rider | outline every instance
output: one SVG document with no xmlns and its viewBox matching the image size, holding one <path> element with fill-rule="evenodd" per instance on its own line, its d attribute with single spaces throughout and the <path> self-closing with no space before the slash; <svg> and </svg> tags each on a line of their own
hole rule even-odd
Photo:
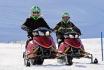
<svg viewBox="0 0 104 70">
<path fill-rule="evenodd" d="M 21 28 L 26 31 L 27 31 L 28 35 L 27 34 L 28 38 L 30 38 L 28 41 L 27 39 L 26 45 L 26 47 L 28 43 L 31 39 L 32 41 L 33 36 L 32 33 L 33 30 L 38 28 L 41 27 L 45 27 L 49 29 L 50 29 L 50 28 L 46 22 L 41 16 L 41 9 L 37 6 L 33 6 L 31 10 L 31 16 L 25 20 L 27 21 L 24 22 L 24 24 L 22 24 Z"/>
<path fill-rule="evenodd" d="M 81 34 L 81 33 L 80 29 L 75 26 L 70 20 L 70 17 L 68 12 L 64 12 L 62 16 L 62 20 L 58 23 L 54 29 L 56 33 L 58 45 L 59 48 L 59 46 L 64 40 L 64 35 L 63 37 L 61 30 L 60 32 L 60 27 L 67 28 L 73 28 L 80 36 Z"/>
</svg>

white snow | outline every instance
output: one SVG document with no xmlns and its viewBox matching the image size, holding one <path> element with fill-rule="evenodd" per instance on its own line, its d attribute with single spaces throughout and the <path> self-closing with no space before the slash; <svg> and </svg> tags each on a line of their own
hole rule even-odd
<svg viewBox="0 0 104 70">
<path fill-rule="evenodd" d="M 99 64 L 90 64 L 90 60 L 88 59 L 83 58 L 79 59 L 75 59 L 73 60 L 74 64 L 71 66 L 65 66 L 67 65 L 57 63 L 57 59 L 46 59 L 43 65 L 39 66 L 35 66 L 27 67 L 24 66 L 23 61 L 22 54 L 24 50 L 24 44 L 18 43 L 0 43 L 0 70 L 104 70 L 104 61 L 101 61 L 101 52 L 100 39 L 96 38 L 97 39 L 84 39 L 82 40 L 85 47 L 85 50 L 93 54 L 94 56 L 94 57 L 98 58 L 99 62 Z"/>
</svg>

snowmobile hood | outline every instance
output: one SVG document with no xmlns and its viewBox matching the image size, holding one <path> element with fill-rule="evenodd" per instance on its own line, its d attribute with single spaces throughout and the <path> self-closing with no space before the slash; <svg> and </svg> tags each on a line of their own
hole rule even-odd
<svg viewBox="0 0 104 70">
<path fill-rule="evenodd" d="M 65 43 L 75 48 L 81 48 L 81 41 L 80 43 L 79 39 L 69 38 L 67 39 L 65 39 Z"/>
<path fill-rule="evenodd" d="M 34 42 L 35 42 L 39 45 L 45 48 L 50 48 L 52 46 L 53 42 L 51 38 L 51 37 L 39 36 L 33 38 Z"/>
</svg>

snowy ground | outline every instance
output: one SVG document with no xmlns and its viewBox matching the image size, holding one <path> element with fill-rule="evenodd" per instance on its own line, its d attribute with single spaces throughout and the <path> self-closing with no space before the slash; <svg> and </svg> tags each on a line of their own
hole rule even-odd
<svg viewBox="0 0 104 70">
<path fill-rule="evenodd" d="M 24 48 L 24 44 L 16 43 L 17 44 L 13 43 L 0 43 L 0 70 L 51 70 L 49 69 L 54 70 L 104 70 L 104 62 L 101 61 L 101 50 L 100 43 L 100 39 L 86 39 L 82 40 L 86 50 L 87 51 L 91 53 L 93 53 L 94 57 L 98 58 L 99 62 L 99 64 L 95 65 L 97 64 L 90 64 L 90 60 L 84 58 L 80 59 L 75 59 L 73 60 L 74 64 L 71 66 L 66 66 L 62 64 L 57 63 L 57 60 L 55 59 L 49 59 L 45 60 L 44 64 L 41 66 L 37 66 L 25 67 L 23 63 L 22 52 L 23 54 Z"/>
</svg>

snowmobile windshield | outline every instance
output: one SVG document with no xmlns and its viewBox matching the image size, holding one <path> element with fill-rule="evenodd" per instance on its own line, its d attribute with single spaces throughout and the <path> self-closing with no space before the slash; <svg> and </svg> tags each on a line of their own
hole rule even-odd
<svg viewBox="0 0 104 70">
<path fill-rule="evenodd" d="M 77 32 L 73 30 L 75 29 L 71 28 L 63 28 L 65 29 L 61 29 L 61 31 L 64 37 L 67 38 L 79 38 L 79 36 Z"/>
<path fill-rule="evenodd" d="M 50 35 L 52 31 L 50 29 L 42 27 L 41 27 L 39 28 L 38 28 L 34 30 L 33 31 L 33 35 L 36 36 L 50 36 Z"/>
</svg>

